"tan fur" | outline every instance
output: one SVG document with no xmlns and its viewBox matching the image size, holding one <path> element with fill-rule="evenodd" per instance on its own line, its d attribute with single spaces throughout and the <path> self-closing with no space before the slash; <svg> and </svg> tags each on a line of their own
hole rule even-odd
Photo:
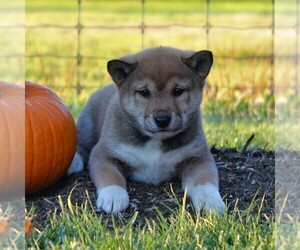
<svg viewBox="0 0 300 250">
<path fill-rule="evenodd" d="M 183 71 L 182 73 L 181 57 L 188 57 L 194 54 L 196 52 L 188 51 L 184 51 L 172 48 L 164 47 L 158 47 L 155 51 L 150 49 L 142 51 L 140 53 L 133 55 L 125 56 L 119 59 L 130 63 L 139 62 L 139 69 L 137 77 L 141 79 L 144 79 L 148 77 L 154 80 L 159 87 L 164 87 L 166 81 L 167 81 L 174 76 L 179 77 L 185 76 Z"/>
<path fill-rule="evenodd" d="M 212 163 L 212 161 L 207 161 L 209 162 L 200 162 L 196 163 L 198 164 L 185 166 L 185 168 L 182 177 L 182 183 L 187 183 L 191 177 L 193 179 L 192 184 L 193 186 L 202 185 L 207 183 L 211 183 L 217 186 L 218 186 L 218 175 L 217 171 L 215 167 Z M 184 184 L 182 185 L 185 186 Z"/>
<path fill-rule="evenodd" d="M 117 185 L 126 188 L 126 181 L 123 175 L 122 175 L 117 167 L 109 162 L 105 161 L 102 162 L 104 163 L 99 162 L 94 165 L 95 166 L 100 165 L 101 167 L 94 168 L 92 171 L 93 173 L 91 176 L 91 178 L 97 188 L 100 188 L 111 185 Z"/>
</svg>

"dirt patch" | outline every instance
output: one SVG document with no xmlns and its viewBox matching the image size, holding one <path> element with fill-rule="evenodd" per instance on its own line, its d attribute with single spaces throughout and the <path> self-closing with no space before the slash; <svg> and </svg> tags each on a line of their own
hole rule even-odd
<svg viewBox="0 0 300 250">
<path fill-rule="evenodd" d="M 260 204 L 263 204 L 260 212 L 262 217 L 266 215 L 271 218 L 274 214 L 275 178 L 275 159 L 274 152 L 257 149 L 241 153 L 234 149 L 223 148 L 217 149 L 213 147 L 211 150 L 219 170 L 220 178 L 220 191 L 228 206 L 228 212 L 231 213 L 235 206 L 242 211 L 246 210 L 255 196 L 257 203 L 252 212 L 257 214 Z M 48 214 L 59 208 L 58 201 L 58 194 L 65 204 L 72 189 L 71 199 L 73 204 L 81 204 L 87 200 L 87 191 L 94 207 L 96 199 L 95 189 L 89 177 L 87 169 L 80 173 L 74 174 L 69 177 L 65 176 L 56 184 L 50 188 L 38 194 L 26 198 L 26 205 L 28 212 L 32 206 L 35 208 L 35 221 L 41 223 L 45 222 Z M 172 192 L 178 199 L 181 203 L 183 194 L 179 180 L 172 180 L 172 182 L 164 183 L 158 186 L 129 182 L 128 187 L 130 198 L 130 205 L 128 209 L 122 213 L 122 217 L 129 220 L 135 212 L 139 212 L 137 223 L 144 223 L 145 219 L 154 218 L 157 214 L 155 208 L 157 207 L 163 214 L 167 215 L 170 211 L 166 206 L 174 209 L 178 206 L 172 197 Z M 188 202 L 187 209 L 192 210 L 191 202 Z M 99 212 L 99 215 L 108 216 L 103 212 Z"/>
</svg>

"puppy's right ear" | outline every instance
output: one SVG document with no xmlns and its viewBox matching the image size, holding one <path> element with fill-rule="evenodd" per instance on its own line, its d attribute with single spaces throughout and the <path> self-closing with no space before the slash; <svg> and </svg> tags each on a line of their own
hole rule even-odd
<svg viewBox="0 0 300 250">
<path fill-rule="evenodd" d="M 203 50 L 196 53 L 190 57 L 188 58 L 183 58 L 181 59 L 183 63 L 184 63 L 190 68 L 198 75 L 204 79 L 206 78 L 209 73 L 211 67 L 213 63 L 213 55 L 211 51 L 205 50 Z"/>
<path fill-rule="evenodd" d="M 119 87 L 125 79 L 134 71 L 138 64 L 139 63 L 132 63 L 134 64 L 129 63 L 119 60 L 112 60 L 107 63 L 107 69 L 113 80 Z"/>
</svg>

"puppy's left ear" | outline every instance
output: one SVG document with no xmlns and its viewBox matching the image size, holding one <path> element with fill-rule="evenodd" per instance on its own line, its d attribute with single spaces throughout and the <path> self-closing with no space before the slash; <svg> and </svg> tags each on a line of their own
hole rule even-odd
<svg viewBox="0 0 300 250">
<path fill-rule="evenodd" d="M 137 66 L 139 64 L 135 63 L 131 64 L 120 60 L 112 60 L 107 63 L 107 69 L 113 80 L 119 87 L 123 82 L 134 70 Z"/>
<path fill-rule="evenodd" d="M 185 64 L 190 68 L 198 75 L 202 78 L 205 79 L 209 73 L 210 70 L 213 63 L 213 56 L 212 52 L 207 50 L 203 50 L 196 53 L 190 57 L 188 58 L 181 58 L 182 62 Z"/>
</svg>

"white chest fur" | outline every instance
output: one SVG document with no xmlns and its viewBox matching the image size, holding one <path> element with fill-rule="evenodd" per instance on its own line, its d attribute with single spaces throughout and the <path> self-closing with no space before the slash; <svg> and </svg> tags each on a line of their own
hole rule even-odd
<svg viewBox="0 0 300 250">
<path fill-rule="evenodd" d="M 152 139 L 142 146 L 136 146 L 129 144 L 120 144 L 113 148 L 112 150 L 116 157 L 125 162 L 131 167 L 132 179 L 148 183 L 157 184 L 163 181 L 170 179 L 174 174 L 176 170 L 176 165 L 194 151 L 195 147 L 195 143 L 192 143 L 185 146 L 172 151 L 164 152 L 161 148 L 161 141 L 156 139 Z"/>
</svg>

